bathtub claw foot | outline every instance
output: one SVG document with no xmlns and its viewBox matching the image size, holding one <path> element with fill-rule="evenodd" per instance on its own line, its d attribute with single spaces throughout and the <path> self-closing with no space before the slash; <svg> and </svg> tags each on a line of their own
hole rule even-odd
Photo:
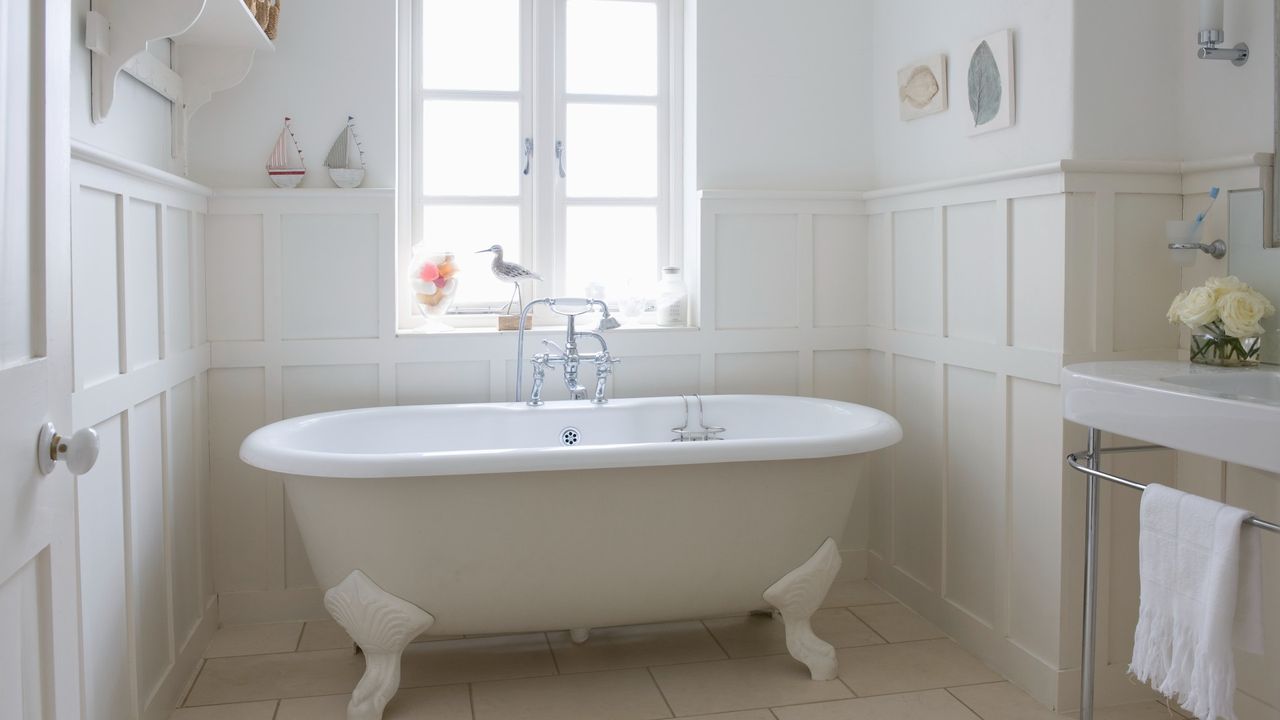
<svg viewBox="0 0 1280 720">
<path fill-rule="evenodd" d="M 835 541 L 828 537 L 810 558 L 769 587 L 764 593 L 763 598 L 781 613 L 785 628 L 787 649 L 793 657 L 808 666 L 813 680 L 833 680 L 837 673 L 836 649 L 813 633 L 810 618 L 820 607 L 841 565 L 841 560 Z"/>
<path fill-rule="evenodd" d="M 347 711 L 347 720 L 380 720 L 385 707 L 397 691 L 400 679 L 400 661 L 403 650 L 415 637 L 430 627 L 435 618 L 416 606 L 386 592 L 359 570 L 354 570 L 342 582 L 325 593 L 324 604 L 327 611 L 355 642 L 365 656 L 366 670 L 353 692 Z"/>
<path fill-rule="evenodd" d="M 580 645 L 586 643 L 590 635 L 590 629 L 588 628 L 569 629 L 569 636 L 573 644 Z"/>
</svg>

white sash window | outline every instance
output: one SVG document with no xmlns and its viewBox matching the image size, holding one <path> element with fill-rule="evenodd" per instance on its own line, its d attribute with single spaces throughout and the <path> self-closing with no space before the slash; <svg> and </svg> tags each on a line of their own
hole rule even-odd
<svg viewBox="0 0 1280 720">
<path fill-rule="evenodd" d="M 678 0 L 411 0 L 402 14 L 413 58 L 404 57 L 407 112 L 402 114 L 402 146 L 412 150 L 404 160 L 410 176 L 401 218 L 412 230 L 401 234 L 398 263 L 402 278 L 414 246 L 455 252 L 461 267 L 453 324 L 467 324 L 465 316 L 499 311 L 511 296 L 511 285 L 494 280 L 488 267 L 492 256 L 475 252 L 500 243 L 507 258 L 543 275 L 543 281 L 525 283 L 525 297 L 585 294 L 588 284 L 601 284 L 609 301 L 653 296 L 660 267 L 679 259 L 679 111 L 674 107 L 679 83 Z M 406 290 L 401 301 L 401 327 L 415 326 Z"/>
</svg>

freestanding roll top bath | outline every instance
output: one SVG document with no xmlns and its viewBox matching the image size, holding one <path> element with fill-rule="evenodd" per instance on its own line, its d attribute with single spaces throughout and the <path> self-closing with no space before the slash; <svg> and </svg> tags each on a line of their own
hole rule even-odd
<svg viewBox="0 0 1280 720">
<path fill-rule="evenodd" d="M 703 398 L 704 424 L 726 428 L 715 440 L 683 443 L 673 429 L 689 423 L 681 397 L 622 399 L 601 406 L 582 402 L 508 403 L 370 408 L 292 418 L 257 430 L 242 443 L 241 458 L 256 467 L 285 474 L 287 493 L 316 576 L 326 591 L 325 606 L 365 652 L 367 667 L 348 708 L 349 720 L 378 719 L 398 686 L 400 653 L 419 633 L 462 634 L 574 629 L 575 640 L 585 640 L 586 628 L 747 613 L 771 605 L 784 617 L 788 649 L 820 681 L 835 677 L 835 652 L 808 625 L 841 565 L 835 542 L 847 519 L 860 478 L 862 454 L 890 446 L 901 439 L 901 428 L 891 416 L 867 407 L 834 401 L 782 396 L 711 396 Z"/>
</svg>

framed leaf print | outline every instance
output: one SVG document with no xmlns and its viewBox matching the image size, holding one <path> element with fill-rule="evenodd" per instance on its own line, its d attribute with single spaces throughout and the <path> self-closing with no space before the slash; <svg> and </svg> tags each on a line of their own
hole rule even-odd
<svg viewBox="0 0 1280 720">
<path fill-rule="evenodd" d="M 1004 30 L 974 41 L 965 56 L 967 63 L 966 85 L 970 126 L 970 136 L 1013 126 L 1015 116 L 1013 35 L 1012 30 Z"/>
</svg>

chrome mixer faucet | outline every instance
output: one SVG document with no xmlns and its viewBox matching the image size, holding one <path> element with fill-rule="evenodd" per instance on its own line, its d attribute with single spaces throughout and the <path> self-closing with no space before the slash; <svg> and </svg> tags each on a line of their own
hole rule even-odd
<svg viewBox="0 0 1280 720">
<path fill-rule="evenodd" d="M 542 298 L 531 302 L 522 309 L 519 326 L 515 383 L 517 399 L 522 394 L 525 318 L 536 305 L 546 305 L 551 311 L 566 317 L 566 333 L 563 348 L 548 339 L 542 341 L 546 351 L 532 355 L 533 375 L 532 388 L 527 404 L 533 406 L 542 405 L 541 393 L 548 367 L 561 367 L 564 383 L 572 400 L 586 399 L 588 389 L 580 382 L 580 367 L 582 362 L 594 363 L 596 367 L 596 386 L 590 402 L 597 404 L 607 403 L 606 392 L 613 365 L 622 361 L 611 354 L 601 332 L 619 327 L 619 322 L 612 317 L 605 302 L 597 299 L 571 298 Z M 595 309 L 601 310 L 602 318 L 595 331 L 576 331 L 576 318 Z M 600 346 L 599 352 L 583 355 L 578 351 L 579 338 L 591 338 Z"/>
</svg>

